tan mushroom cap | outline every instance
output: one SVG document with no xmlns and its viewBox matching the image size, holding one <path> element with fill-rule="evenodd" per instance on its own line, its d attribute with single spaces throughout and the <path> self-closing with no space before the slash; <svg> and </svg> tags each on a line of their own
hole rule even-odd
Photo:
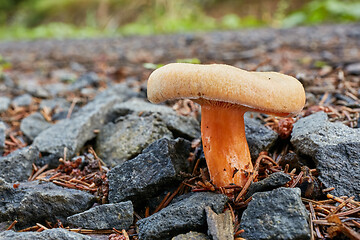
<svg viewBox="0 0 360 240">
<path fill-rule="evenodd" d="M 232 66 L 221 64 L 212 64 L 206 65 L 182 63 L 171 63 L 156 70 L 151 74 L 148 80 L 147 92 L 149 101 L 157 103 L 172 99 L 180 99 L 187 98 L 200 101 L 203 99 L 214 101 L 225 102 L 243 106 L 265 112 L 283 114 L 290 114 L 300 112 L 305 103 L 305 92 L 301 83 L 296 79 L 290 76 L 274 72 L 250 72 Z"/>
</svg>

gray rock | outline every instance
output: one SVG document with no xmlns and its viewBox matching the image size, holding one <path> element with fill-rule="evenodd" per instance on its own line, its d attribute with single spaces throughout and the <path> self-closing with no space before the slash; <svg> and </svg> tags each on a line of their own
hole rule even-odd
<svg viewBox="0 0 360 240">
<path fill-rule="evenodd" d="M 43 98 L 47 98 L 51 97 L 50 93 L 49 92 L 46 88 L 47 85 L 42 84 L 36 77 L 32 76 L 33 77 L 25 76 L 20 76 L 18 80 L 17 81 L 17 88 L 20 90 L 22 90 L 35 97 Z"/>
<path fill-rule="evenodd" d="M 71 105 L 66 99 L 62 98 L 55 98 L 53 99 L 45 99 L 41 101 L 40 106 L 41 109 L 48 108 L 53 111 L 59 109 L 59 110 L 63 110 L 67 111 L 70 107 Z"/>
<path fill-rule="evenodd" d="M 12 223 L 11 221 L 7 221 L 3 222 L 0 222 L 0 233 L 7 230 Z"/>
<path fill-rule="evenodd" d="M 258 156 L 261 151 L 266 151 L 270 149 L 275 143 L 278 138 L 278 134 L 274 131 L 265 127 L 260 121 L 256 120 L 245 115 L 244 119 L 245 123 L 245 127 L 246 137 L 248 144 L 251 156 L 251 157 L 254 161 Z"/>
<path fill-rule="evenodd" d="M 153 142 L 164 137 L 173 138 L 172 133 L 168 130 L 163 122 L 159 119 L 158 115 L 152 115 L 144 117 L 132 115 L 127 115 L 126 117 L 122 117 L 115 123 L 109 123 L 102 128 L 96 140 L 96 150 L 101 159 L 110 166 L 115 166 L 135 157 L 142 152 L 142 150 L 149 146 Z"/>
<path fill-rule="evenodd" d="M 4 149 L 5 147 L 6 131 L 6 127 L 5 122 L 4 124 L 1 120 L 0 123 L 0 156 L 4 155 L 3 154 Z"/>
<path fill-rule="evenodd" d="M 246 194 L 245 198 L 249 198 L 250 197 L 256 192 L 260 192 L 269 191 L 282 186 L 284 185 L 291 180 L 291 176 L 283 172 L 275 172 L 266 178 L 262 180 L 257 182 L 253 182 L 250 186 L 247 193 Z"/>
<path fill-rule="evenodd" d="M 45 220 L 52 222 L 56 222 L 58 218 L 62 223 L 66 224 L 66 219 L 67 217 L 86 210 L 93 204 L 95 197 L 88 193 L 83 191 L 61 187 L 51 183 L 42 183 L 37 181 L 27 182 L 21 182 L 18 188 L 15 188 L 10 184 L 4 181 L 4 179 L 0 178 L 0 199 L 3 199 L 0 204 L 0 221 L 9 221 L 18 220 L 17 227 L 25 227 L 37 223 L 45 223 Z"/>
<path fill-rule="evenodd" d="M 1 77 L 0 82 L 4 82 L 3 83 L 8 89 L 12 89 L 15 88 L 15 84 L 14 81 L 9 75 L 2 73 L 2 77 L 1 75 L 0 79 Z"/>
<path fill-rule="evenodd" d="M 216 213 L 221 213 L 228 199 L 225 195 L 217 194 L 206 192 L 196 193 L 190 195 L 190 196 L 172 204 L 149 217 L 139 220 L 137 223 L 139 227 L 139 238 L 145 240 L 169 239 L 183 232 L 203 230 L 206 228 L 206 224 L 205 207 L 208 206 L 212 208 Z"/>
<path fill-rule="evenodd" d="M 160 117 L 166 125 L 169 130 L 177 137 L 182 137 L 190 140 L 201 137 L 200 125 L 198 121 L 195 118 L 191 117 L 187 117 L 179 115 L 171 114 L 160 114 Z"/>
<path fill-rule="evenodd" d="M 255 193 L 247 208 L 244 212 L 240 224 L 240 228 L 246 231 L 240 236 L 249 240 L 266 240 L 270 239 L 289 240 L 310 240 L 310 228 L 308 222 L 308 213 L 301 200 L 300 193 L 300 189 L 296 188 L 279 188 L 272 191 L 266 192 Z"/>
<path fill-rule="evenodd" d="M 73 71 L 82 73 L 85 72 L 86 72 L 86 68 L 81 64 L 77 62 L 70 62 L 70 67 Z"/>
<path fill-rule="evenodd" d="M 89 96 L 90 97 L 96 95 L 96 89 L 92 87 L 88 87 L 86 88 L 82 88 L 80 91 L 81 95 L 85 96 Z"/>
<path fill-rule="evenodd" d="M 232 216 L 229 210 L 228 209 L 225 213 L 217 214 L 209 207 L 207 206 L 205 209 L 206 213 L 208 229 L 208 234 L 211 238 L 213 240 L 233 240 L 234 238 L 234 228 Z"/>
<path fill-rule="evenodd" d="M 26 239 L 27 240 L 60 240 L 58 239 L 65 240 L 89 240 L 93 239 L 89 236 L 88 236 L 73 232 L 71 232 L 63 228 L 55 228 L 51 229 L 45 230 L 41 232 L 20 232 L 8 231 L 0 232 L 0 240 L 22 240 Z"/>
<path fill-rule="evenodd" d="M 153 104 L 136 98 L 123 103 L 114 106 L 114 110 L 116 111 L 118 115 L 123 116 L 129 114 L 135 114 L 137 115 L 142 114 L 155 113 L 159 113 L 159 117 L 165 124 L 170 131 L 172 131 L 175 136 L 184 138 L 189 139 L 199 138 L 201 136 L 200 129 L 200 124 L 195 118 L 178 115 L 176 113 L 172 108 L 166 106 Z"/>
<path fill-rule="evenodd" d="M 48 108 L 48 109 L 52 111 L 52 120 L 55 121 L 66 119 L 71 105 L 66 99 L 62 98 L 55 98 L 53 99 L 43 100 L 40 104 L 40 109 Z M 75 103 L 75 105 L 72 109 L 72 114 L 73 114 L 79 110 L 79 108 Z"/>
<path fill-rule="evenodd" d="M 206 234 L 197 232 L 190 231 L 189 233 L 183 234 L 178 235 L 172 238 L 172 240 L 210 240 Z"/>
<path fill-rule="evenodd" d="M 332 123 L 328 121 L 327 114 L 323 112 L 319 112 L 301 119 L 294 124 L 291 141 L 298 154 L 310 158 L 314 163 L 320 174 L 318 178 L 326 187 L 335 187 L 334 194 L 340 196 L 344 195 L 353 196 L 360 201 L 360 176 L 357 171 L 360 167 L 359 157 L 360 159 L 360 129 L 353 129 L 341 123 Z"/>
<path fill-rule="evenodd" d="M 69 224 L 73 225 L 77 227 L 85 228 L 90 229 L 111 229 L 115 228 L 120 229 L 128 229 L 133 222 L 133 212 L 134 214 L 133 206 L 131 200 L 130 201 L 112 204 L 106 204 L 97 206 L 90 209 L 84 212 L 76 214 L 67 218 Z"/>
<path fill-rule="evenodd" d="M 76 80 L 77 76 L 74 72 L 70 71 L 67 69 L 56 69 L 51 72 L 51 77 L 52 79 L 56 79 L 63 82 L 74 82 Z"/>
<path fill-rule="evenodd" d="M 63 96 L 68 90 L 68 85 L 64 83 L 60 82 L 57 82 L 49 84 L 42 86 L 44 87 L 38 88 L 36 89 L 41 90 L 42 95 L 43 94 L 47 94 L 47 96 L 42 98 L 47 98 L 59 96 L 59 95 Z"/>
<path fill-rule="evenodd" d="M 318 101 L 316 97 L 313 93 L 309 92 L 306 92 L 306 102 L 307 106 L 311 106 L 316 105 Z"/>
<path fill-rule="evenodd" d="M 46 121 L 42 114 L 38 112 L 35 112 L 22 120 L 20 125 L 20 129 L 30 140 L 34 140 L 34 138 L 38 136 L 41 132 L 53 125 L 52 124 Z"/>
<path fill-rule="evenodd" d="M 4 178 L 5 180 L 9 182 L 26 181 L 30 175 L 32 170 L 32 164 L 39 156 L 39 151 L 35 148 L 30 146 L 22 149 L 19 149 L 6 156 L 0 158 L 0 177 Z"/>
<path fill-rule="evenodd" d="M 33 145 L 37 147 L 41 152 L 57 154 L 59 155 L 63 153 L 65 146 L 67 149 L 68 156 L 71 157 L 81 149 L 86 142 L 94 138 L 95 136 L 94 130 L 100 128 L 109 121 L 109 115 L 111 115 L 111 111 L 114 104 L 121 102 L 128 98 L 129 96 L 134 94 L 130 89 L 123 85 L 118 85 L 102 93 L 98 94 L 96 98 L 74 114 L 73 114 L 71 119 L 64 119 L 44 131 L 34 139 Z"/>
<path fill-rule="evenodd" d="M 354 63 L 349 65 L 345 67 L 345 69 L 348 74 L 355 75 L 360 75 L 360 62 L 356 63 Z"/>
<path fill-rule="evenodd" d="M 12 105 L 20 107 L 27 106 L 31 105 L 32 101 L 32 96 L 29 94 L 24 94 L 19 96 L 18 96 L 13 99 L 12 101 Z"/>
<path fill-rule="evenodd" d="M 175 114 L 175 112 L 172 108 L 162 105 L 154 104 L 150 103 L 138 98 L 134 98 L 122 103 L 114 105 L 114 110 L 118 115 L 123 116 L 127 115 L 128 114 L 137 114 L 147 112 L 154 112 L 168 114 Z"/>
<path fill-rule="evenodd" d="M 95 73 L 94 72 L 90 72 L 82 75 L 73 83 L 69 86 L 69 90 L 79 90 L 88 86 L 98 84 L 100 80 L 99 76 Z"/>
<path fill-rule="evenodd" d="M 41 158 L 37 158 L 34 163 L 35 163 L 36 166 L 43 166 L 47 164 L 49 169 L 57 168 L 59 165 L 59 159 L 62 158 L 63 158 L 63 154 L 59 155 L 54 154 L 51 154 L 43 156 Z"/>
<path fill-rule="evenodd" d="M 112 203 L 120 202 L 126 200 L 130 200 L 138 202 L 147 198 L 153 197 L 166 186 L 172 186 L 182 180 L 180 173 L 188 170 L 189 166 L 187 159 L 189 155 L 191 146 L 189 141 L 182 139 L 171 140 L 164 138 L 155 142 L 148 147 L 139 155 L 135 158 L 127 161 L 121 165 L 114 167 L 108 172 L 109 190 L 109 202 Z"/>
<path fill-rule="evenodd" d="M 10 98 L 6 97 L 0 97 L 0 113 L 5 112 L 9 107 L 11 101 Z"/>
</svg>

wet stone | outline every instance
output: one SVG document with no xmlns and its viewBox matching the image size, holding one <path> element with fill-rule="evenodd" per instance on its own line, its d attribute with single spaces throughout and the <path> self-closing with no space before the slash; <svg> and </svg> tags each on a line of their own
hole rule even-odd
<svg viewBox="0 0 360 240">
<path fill-rule="evenodd" d="M 127 161 L 113 168 L 108 172 L 109 190 L 109 202 L 112 203 L 121 202 L 125 200 L 131 200 L 134 202 L 138 202 L 155 196 L 167 187 L 171 187 L 179 183 L 183 178 L 181 173 L 189 171 L 189 164 L 187 160 L 189 156 L 191 145 L 189 141 L 182 139 L 171 140 L 166 138 L 163 138 L 153 143 L 148 147 L 139 155 L 133 159 Z"/>
<path fill-rule="evenodd" d="M 102 128 L 96 140 L 96 150 L 101 159 L 110 166 L 115 166 L 135 157 L 142 152 L 142 150 L 149 146 L 153 142 L 164 137 L 173 138 L 172 133 L 167 128 L 165 124 L 161 121 L 157 115 L 153 114 L 154 115 L 145 116 L 129 115 L 119 118 L 116 123 L 109 123 Z"/>
<path fill-rule="evenodd" d="M 247 193 L 246 194 L 245 198 L 249 198 L 250 197 L 256 192 L 260 192 L 269 191 L 279 187 L 283 186 L 288 182 L 291 180 L 291 176 L 283 172 L 275 172 L 266 178 L 262 180 L 257 182 L 253 182 L 250 186 Z"/>
<path fill-rule="evenodd" d="M 133 206 L 131 201 L 112 204 L 105 204 L 94 207 L 84 212 L 76 214 L 67 218 L 68 222 L 75 227 L 79 227 L 87 229 L 97 229 L 95 230 L 104 229 L 114 229 L 112 228 L 121 229 L 128 229 L 133 222 L 133 212 L 134 214 Z"/>
<path fill-rule="evenodd" d="M 35 112 L 22 120 L 20 125 L 20 129 L 31 141 L 43 131 L 51 126 L 52 126 L 52 124 L 45 120 L 45 119 L 41 113 L 37 112 Z"/>
<path fill-rule="evenodd" d="M 300 198 L 301 191 L 297 188 L 279 188 L 272 191 L 255 193 L 247 208 L 244 212 L 240 224 L 240 228 L 246 231 L 240 236 L 249 240 L 265 240 L 272 239 L 291 240 L 295 239 L 302 240 L 310 240 L 310 228 L 308 222 L 308 213 Z"/>
<path fill-rule="evenodd" d="M 32 96 L 29 94 L 25 94 L 18 96 L 13 99 L 12 104 L 13 106 L 22 107 L 31 105 L 32 101 Z"/>
<path fill-rule="evenodd" d="M 359 160 L 360 156 L 360 129 L 351 128 L 341 123 L 332 123 L 328 121 L 327 113 L 319 112 L 301 119 L 294 124 L 291 141 L 292 144 L 299 155 L 310 159 L 320 173 L 318 179 L 323 183 L 325 187 L 336 187 L 332 194 L 339 196 L 355 196 L 355 200 L 360 200 L 360 175 L 357 173 L 360 166 Z"/>
<path fill-rule="evenodd" d="M 192 231 L 204 231 L 206 228 L 206 220 L 205 207 L 208 206 L 216 213 L 221 213 L 228 199 L 225 195 L 217 194 L 206 192 L 194 193 L 183 197 L 182 200 L 175 202 L 149 217 L 139 220 L 137 223 L 139 227 L 139 238 L 144 240 L 169 239 L 181 233 Z"/>
<path fill-rule="evenodd" d="M 247 113 L 244 118 L 245 124 L 245 129 L 246 137 L 248 144 L 251 156 L 251 157 L 254 161 L 258 156 L 261 151 L 266 151 L 270 149 L 275 143 L 278 138 L 278 134 L 274 131 L 265 127 L 260 121 L 254 119 L 247 116 Z"/>
<path fill-rule="evenodd" d="M 5 97 L 1 97 L 0 95 L 0 113 L 4 112 L 9 108 L 11 100 L 9 99 L 11 98 Z"/>
<path fill-rule="evenodd" d="M 17 188 L 14 188 L 12 184 L 5 182 L 6 181 L 0 177 L 0 199 L 6 199 L 0 203 L 0 221 L 11 221 L 18 220 L 16 226 L 21 228 L 34 225 L 34 223 L 45 223 L 45 220 L 52 222 L 55 222 L 59 219 L 65 225 L 67 217 L 86 210 L 92 205 L 95 199 L 93 195 L 83 191 L 61 187 L 51 183 L 34 181 L 30 182 L 21 182 Z"/>
<path fill-rule="evenodd" d="M 197 232 L 190 231 L 189 233 L 183 234 L 178 235 L 172 238 L 172 240 L 210 240 L 210 239 L 206 234 Z"/>
<path fill-rule="evenodd" d="M 28 147 L 19 149 L 6 156 L 0 158 L 0 177 L 4 179 L 9 182 L 26 181 L 30 175 L 32 171 L 32 165 L 37 158 L 39 158 L 39 152 L 36 148 L 32 147 Z"/>
<path fill-rule="evenodd" d="M 93 239 L 89 236 L 73 232 L 71 232 L 65 229 L 61 228 L 55 228 L 51 229 L 45 230 L 41 232 L 20 232 L 8 231 L 0 232 L 0 240 L 22 240 L 26 239 L 27 240 L 60 240 L 58 239 L 65 240 L 89 240 Z"/>
</svg>

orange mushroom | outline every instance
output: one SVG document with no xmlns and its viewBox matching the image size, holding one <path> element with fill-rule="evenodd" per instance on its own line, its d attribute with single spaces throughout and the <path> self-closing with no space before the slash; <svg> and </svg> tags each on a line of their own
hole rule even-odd
<svg viewBox="0 0 360 240">
<path fill-rule="evenodd" d="M 207 164 L 212 182 L 219 187 L 235 184 L 243 187 L 253 169 L 249 150 L 245 134 L 244 117 L 245 111 L 254 111 L 284 116 L 300 112 L 305 103 L 305 92 L 301 83 L 293 77 L 273 72 L 250 72 L 227 65 L 221 64 L 202 65 L 198 64 L 172 63 L 155 70 L 148 79 L 147 92 L 149 101 L 157 104 L 166 100 L 188 98 L 193 100 L 201 105 L 201 127 L 203 147 Z"/>
</svg>

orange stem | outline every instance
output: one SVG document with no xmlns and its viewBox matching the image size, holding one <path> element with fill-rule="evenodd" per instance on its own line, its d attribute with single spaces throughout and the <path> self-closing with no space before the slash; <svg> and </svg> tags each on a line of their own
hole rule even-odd
<svg viewBox="0 0 360 240">
<path fill-rule="evenodd" d="M 224 104 L 203 104 L 201 109 L 202 113 L 201 127 L 204 152 L 211 178 L 214 184 L 218 187 L 228 186 L 230 184 L 234 184 L 243 187 L 253 169 L 249 150 L 245 134 L 244 114 L 248 109 L 238 107 L 224 106 Z"/>
</svg>

